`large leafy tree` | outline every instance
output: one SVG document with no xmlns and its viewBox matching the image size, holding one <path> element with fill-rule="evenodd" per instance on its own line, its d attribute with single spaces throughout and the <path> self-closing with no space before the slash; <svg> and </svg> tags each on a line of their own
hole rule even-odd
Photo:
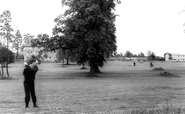
<svg viewBox="0 0 185 114">
<path fill-rule="evenodd" d="M 63 5 L 68 6 L 68 10 L 63 14 L 65 15 L 61 15 L 55 19 L 56 25 L 54 29 L 53 30 L 54 37 L 60 38 L 59 43 L 59 48 L 61 48 L 68 47 L 73 48 L 74 46 L 76 55 L 79 59 L 78 63 L 83 64 L 87 61 L 90 67 L 90 75 L 95 75 L 96 72 L 99 72 L 99 67 L 103 67 L 105 60 L 105 58 L 110 56 L 115 50 L 116 52 L 116 39 L 115 32 L 116 30 L 114 22 L 116 16 L 113 12 L 115 5 L 116 4 L 114 0 L 63 0 L 62 3 Z"/>
<path fill-rule="evenodd" d="M 113 54 L 116 50 L 116 39 L 115 32 L 116 30 L 114 22 L 116 16 L 113 11 L 117 2 L 120 3 L 120 1 L 108 0 L 62 0 L 62 5 L 68 7 L 68 11 L 67 9 L 64 14 L 59 16 L 55 19 L 56 25 L 53 29 L 53 37 L 49 38 L 46 38 L 43 43 L 43 36 L 39 39 L 32 40 L 32 46 L 43 47 L 48 51 L 51 51 L 60 49 L 64 52 L 67 50 L 72 49 L 75 54 L 76 59 L 78 64 L 83 64 L 87 61 L 90 67 L 90 75 L 95 75 L 95 72 L 100 72 L 98 68 L 103 66 L 105 61 L 105 58 L 108 57 Z"/>
</svg>

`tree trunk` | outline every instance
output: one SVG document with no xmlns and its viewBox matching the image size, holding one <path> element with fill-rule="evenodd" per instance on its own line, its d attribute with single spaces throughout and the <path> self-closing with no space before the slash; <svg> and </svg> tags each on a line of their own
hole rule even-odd
<svg viewBox="0 0 185 114">
<path fill-rule="evenodd" d="M 0 71 L 0 76 L 2 76 L 1 69 Z"/>
<path fill-rule="evenodd" d="M 9 55 L 8 53 L 6 64 L 6 68 L 7 76 L 9 77 L 8 65 L 9 61 Z M 8 31 L 7 38 L 7 48 L 9 51 L 9 33 Z"/>
<path fill-rule="evenodd" d="M 85 68 L 85 63 L 83 63 L 83 68 Z"/>
<path fill-rule="evenodd" d="M 95 69 L 94 65 L 91 65 L 90 68 L 90 74 L 88 75 L 92 76 L 95 76 Z"/>
<path fill-rule="evenodd" d="M 62 67 L 64 67 L 64 58 L 62 61 Z"/>
<path fill-rule="evenodd" d="M 83 63 L 83 67 L 80 69 L 87 69 L 85 67 L 85 63 Z"/>
<path fill-rule="evenodd" d="M 4 76 L 3 64 L 3 61 L 1 64 L 2 76 Z"/>
<path fill-rule="evenodd" d="M 67 62 L 66 65 L 69 65 L 69 59 L 66 59 Z"/>
<path fill-rule="evenodd" d="M 6 65 L 4 61 L 3 63 L 3 67 L 7 66 Z"/>
<path fill-rule="evenodd" d="M 18 47 L 17 49 L 16 60 L 18 57 L 18 53 L 19 55 L 18 51 Z"/>
<path fill-rule="evenodd" d="M 100 71 L 98 66 L 95 66 L 95 73 L 101 73 L 101 71 Z"/>
<path fill-rule="evenodd" d="M 8 60 L 6 63 L 6 68 L 7 76 L 10 77 L 9 75 L 8 64 Z"/>
<path fill-rule="evenodd" d="M 9 39 L 9 32 L 7 32 L 7 49 L 9 49 L 9 41 L 8 43 Z"/>
</svg>

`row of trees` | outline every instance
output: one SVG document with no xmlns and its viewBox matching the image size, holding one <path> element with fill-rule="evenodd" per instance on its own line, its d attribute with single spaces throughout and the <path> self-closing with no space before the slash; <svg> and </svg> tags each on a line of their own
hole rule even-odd
<svg viewBox="0 0 185 114">
<path fill-rule="evenodd" d="M 0 16 L 0 29 L 1 45 L 2 45 L 8 48 L 9 50 L 9 44 L 13 44 L 12 45 L 11 47 L 16 50 L 17 54 L 16 55 L 16 59 L 19 54 L 19 51 L 21 47 L 20 48 L 20 44 L 22 44 L 22 37 L 19 30 L 17 30 L 13 29 L 12 25 L 10 24 L 12 24 L 12 20 L 10 11 L 9 10 L 5 10 Z M 6 45 L 3 45 L 3 41 L 6 42 Z"/>
<path fill-rule="evenodd" d="M 64 14 L 58 16 L 55 20 L 56 25 L 53 29 L 53 36 L 49 38 L 47 34 L 42 34 L 36 39 L 32 39 L 32 47 L 42 47 L 46 51 L 59 51 L 59 53 L 67 55 L 71 55 L 75 56 L 78 64 L 83 64 L 88 63 L 90 67 L 90 75 L 93 76 L 97 73 L 100 72 L 99 67 L 102 67 L 106 61 L 105 58 L 111 56 L 116 50 L 116 39 L 115 32 L 116 30 L 114 22 L 116 17 L 116 15 L 114 12 L 115 5 L 121 2 L 118 0 L 62 0 L 62 7 L 67 6 L 68 8 Z"/>
<path fill-rule="evenodd" d="M 0 62 L 1 66 L 0 75 L 3 76 L 4 76 L 4 72 L 3 68 L 6 67 L 6 72 L 8 77 L 9 77 L 8 64 L 14 62 L 14 59 L 19 57 L 20 54 L 19 53 L 20 50 L 24 48 L 21 46 L 23 39 L 22 41 L 22 37 L 20 31 L 13 28 L 12 25 L 12 21 L 11 14 L 9 10 L 4 10 L 0 16 Z M 24 37 L 25 40 L 28 41 L 29 41 L 30 37 L 34 38 L 33 37 L 33 36 L 29 34 L 25 34 Z M 10 44 L 12 48 L 16 50 L 16 54 L 14 54 L 10 49 Z"/>
<path fill-rule="evenodd" d="M 126 51 L 125 54 L 119 53 L 121 54 L 117 53 L 114 53 L 114 57 L 146 57 L 149 59 L 147 60 L 164 60 L 164 57 L 155 56 L 157 55 L 155 53 L 151 51 L 147 51 L 147 52 L 146 56 L 145 56 L 143 52 L 139 53 L 138 55 L 134 54 L 129 51 Z"/>
<path fill-rule="evenodd" d="M 142 52 L 137 55 L 138 54 L 134 54 L 127 50 L 125 53 L 126 54 L 119 53 L 121 54 L 117 53 L 114 53 L 114 56 L 119 57 L 120 56 L 121 57 L 125 56 L 123 57 L 145 57 L 145 54 Z M 149 55 L 155 56 L 155 53 L 151 51 L 148 51 L 147 54 L 147 56 L 151 56 Z"/>
<path fill-rule="evenodd" d="M 1 41 L 0 48 L 0 60 L 1 68 L 0 75 L 3 76 L 4 76 L 3 66 L 4 67 L 6 67 L 7 76 L 9 76 L 8 65 L 9 63 L 13 62 L 14 58 L 14 54 L 13 52 L 9 50 L 9 44 L 12 43 L 12 47 L 17 50 L 17 57 L 18 55 L 18 54 L 20 47 L 19 45 L 22 41 L 21 35 L 18 29 L 15 34 L 12 32 L 15 32 L 11 25 L 12 20 L 10 11 L 6 10 L 7 11 L 3 11 L 3 12 L 0 16 L 0 41 L 1 39 L 0 43 Z M 6 41 L 6 44 L 3 43 Z"/>
<path fill-rule="evenodd" d="M 126 57 L 145 57 L 144 53 L 142 52 L 137 55 L 130 52 L 131 51 L 126 51 L 124 55 Z"/>
</svg>

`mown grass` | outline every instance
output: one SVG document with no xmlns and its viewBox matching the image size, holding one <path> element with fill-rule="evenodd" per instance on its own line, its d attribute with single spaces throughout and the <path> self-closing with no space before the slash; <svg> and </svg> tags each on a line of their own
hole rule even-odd
<svg viewBox="0 0 185 114">
<path fill-rule="evenodd" d="M 146 109 L 132 110 L 127 111 L 123 114 L 185 114 L 185 108 L 184 108 L 180 106 L 166 105 L 162 105 L 164 106 L 152 109 Z"/>
<path fill-rule="evenodd" d="M 122 110 L 118 110 L 103 112 L 96 112 L 99 114 L 185 114 L 185 108 L 182 106 L 172 105 L 164 104 L 166 105 L 162 105 L 155 108 L 145 109 L 138 109 Z M 81 114 L 85 114 L 87 113 L 83 113 Z"/>
<path fill-rule="evenodd" d="M 185 108 L 181 106 L 169 105 L 164 105 L 156 108 L 148 109 L 138 109 L 122 110 L 116 110 L 112 111 L 110 110 L 111 111 L 101 112 L 97 112 L 92 114 L 185 114 Z M 83 113 L 83 112 L 80 114 L 90 114 L 88 113 Z"/>
<path fill-rule="evenodd" d="M 81 66 L 75 65 L 66 65 L 63 68 L 61 63 L 44 63 L 39 66 L 39 70 L 36 76 L 35 85 L 39 108 L 32 108 L 32 102 L 30 102 L 30 108 L 25 110 L 24 97 L 23 78 L 22 71 L 24 67 L 22 63 L 16 63 L 10 65 L 10 74 L 13 79 L 12 80 L 4 79 L 0 79 L 0 114 L 8 113 L 9 114 L 22 114 L 26 113 L 37 114 L 185 114 L 185 108 L 182 106 L 185 106 L 185 87 L 184 83 L 185 77 L 185 64 L 181 63 L 155 62 L 155 66 L 164 68 L 168 72 L 181 77 L 175 78 L 161 76 L 157 76 L 163 71 L 155 71 L 149 66 L 149 62 L 139 63 L 134 67 L 130 67 L 131 62 L 113 62 L 108 62 L 104 67 L 100 69 L 103 73 L 97 75 L 100 77 L 87 77 L 90 68 L 86 66 L 87 69 L 81 70 Z"/>
</svg>

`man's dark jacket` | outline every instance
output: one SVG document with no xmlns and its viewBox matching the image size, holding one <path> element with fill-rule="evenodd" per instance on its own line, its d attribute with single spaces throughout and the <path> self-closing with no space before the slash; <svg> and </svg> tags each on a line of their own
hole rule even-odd
<svg viewBox="0 0 185 114">
<path fill-rule="evenodd" d="M 23 73 L 25 80 L 26 81 L 34 81 L 35 79 L 35 75 L 38 70 L 38 68 L 39 67 L 35 66 L 32 68 L 28 65 L 26 65 L 24 70 Z"/>
</svg>

